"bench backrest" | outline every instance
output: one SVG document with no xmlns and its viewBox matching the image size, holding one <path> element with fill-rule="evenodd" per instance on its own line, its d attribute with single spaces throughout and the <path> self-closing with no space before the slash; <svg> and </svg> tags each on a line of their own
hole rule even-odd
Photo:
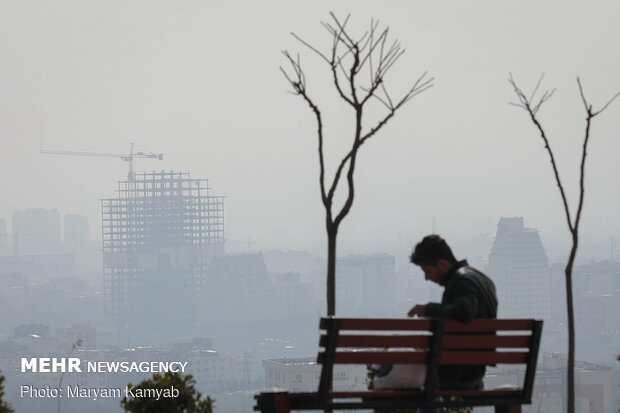
<svg viewBox="0 0 620 413">
<path fill-rule="evenodd" d="M 323 365 L 319 387 L 319 398 L 325 398 L 331 389 L 334 364 L 424 364 L 428 365 L 425 391 L 428 399 L 432 400 L 437 384 L 437 369 L 439 365 L 470 365 L 521 364 L 527 366 L 522 387 L 522 395 L 525 400 L 531 400 L 531 396 L 542 328 L 542 321 L 529 319 L 476 319 L 466 324 L 450 320 L 432 319 L 372 319 L 338 318 L 321 318 L 320 329 L 325 331 L 320 340 L 320 345 L 324 350 L 319 353 L 317 361 Z M 412 352 L 411 348 L 419 351 Z"/>
</svg>

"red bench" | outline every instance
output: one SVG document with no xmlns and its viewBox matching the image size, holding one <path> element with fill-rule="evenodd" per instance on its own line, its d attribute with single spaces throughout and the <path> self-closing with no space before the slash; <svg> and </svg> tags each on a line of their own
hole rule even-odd
<svg viewBox="0 0 620 413">
<path fill-rule="evenodd" d="M 476 319 L 466 324 L 450 320 L 430 319 L 385 319 L 321 318 L 320 328 L 325 331 L 320 340 L 320 345 L 324 350 L 319 352 L 317 362 L 323 364 L 318 391 L 298 393 L 282 392 L 264 392 L 255 396 L 256 402 L 255 410 L 264 413 L 282 413 L 297 410 L 403 409 L 422 407 L 446 407 L 495 406 L 495 413 L 520 413 L 522 403 L 530 405 L 543 321 L 530 319 Z M 366 391 L 332 391 L 333 369 L 335 364 L 427 364 L 426 384 L 423 389 Z M 524 381 L 521 387 L 483 390 L 437 390 L 437 370 L 439 365 L 482 365 L 504 364 L 525 365 Z M 424 350 L 411 352 L 411 348 Z"/>
</svg>

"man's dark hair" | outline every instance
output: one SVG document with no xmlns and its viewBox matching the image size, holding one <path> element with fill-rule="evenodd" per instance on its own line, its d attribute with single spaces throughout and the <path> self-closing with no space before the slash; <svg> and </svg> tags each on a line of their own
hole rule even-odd
<svg viewBox="0 0 620 413">
<path fill-rule="evenodd" d="M 410 257 L 410 262 L 418 266 L 423 265 L 436 265 L 440 259 L 444 259 L 452 263 L 456 263 L 457 261 L 447 243 L 441 236 L 433 234 L 425 237 L 416 246 Z"/>
</svg>

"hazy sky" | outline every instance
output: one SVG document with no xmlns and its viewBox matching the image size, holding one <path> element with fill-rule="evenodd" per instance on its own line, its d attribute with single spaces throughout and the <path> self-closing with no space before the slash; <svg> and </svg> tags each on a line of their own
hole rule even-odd
<svg viewBox="0 0 620 413">
<path fill-rule="evenodd" d="M 309 92 L 326 111 L 328 141 L 350 141 L 351 113 L 346 106 L 336 106 L 331 84 L 324 74 L 329 68 L 288 34 L 293 31 L 321 49 L 329 48 L 331 39 L 320 25 L 331 10 L 343 18 L 350 11 L 353 27 L 365 28 L 373 17 L 390 27 L 407 51 L 386 81 L 395 96 L 427 69 L 437 85 L 402 108 L 393 121 L 362 149 L 357 169 L 357 196 L 353 210 L 341 228 L 340 252 L 404 251 L 430 230 L 435 216 L 438 231 L 460 246 L 456 255 L 466 255 L 473 234 L 493 233 L 499 216 L 524 216 L 527 226 L 539 228 L 546 247 L 557 252 L 568 244 L 568 232 L 548 159 L 536 131 L 524 112 L 508 104 L 515 99 L 506 79 L 510 70 L 525 90 L 531 90 L 541 72 L 546 72 L 545 85 L 559 90 L 541 111 L 571 200 L 576 202 L 578 166 L 585 119 L 575 80 L 580 75 L 588 97 L 597 108 L 620 89 L 620 4 L 616 1 L 569 2 L 563 1 L 476 2 L 368 1 L 83 1 L 0 1 L 0 215 L 9 221 L 14 209 L 57 207 L 61 214 L 87 214 L 93 239 L 100 236 L 100 198 L 114 196 L 117 181 L 126 177 L 127 165 L 121 159 L 40 155 L 42 149 L 127 153 L 131 142 L 148 151 L 166 154 L 164 161 L 136 160 L 136 171 L 181 170 L 209 180 L 213 194 L 226 196 L 226 234 L 232 245 L 253 244 L 257 249 L 292 248 L 322 251 L 324 239 L 323 212 L 319 197 L 315 119 L 300 98 L 290 94 L 278 66 L 286 64 L 280 50 L 300 51 L 307 73 Z M 620 240 L 620 172 L 616 166 L 620 145 L 620 100 L 594 122 L 587 167 L 587 194 L 582 231 L 586 252 L 600 247 L 600 257 L 609 257 L 610 236 Z"/>
</svg>

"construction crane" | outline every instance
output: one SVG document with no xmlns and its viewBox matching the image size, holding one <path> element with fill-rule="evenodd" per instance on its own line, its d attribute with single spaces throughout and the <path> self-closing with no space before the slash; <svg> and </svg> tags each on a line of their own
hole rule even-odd
<svg viewBox="0 0 620 413">
<path fill-rule="evenodd" d="M 132 141 L 129 154 L 108 153 L 88 152 L 66 151 L 40 150 L 40 154 L 66 155 L 87 156 L 110 157 L 120 158 L 122 160 L 128 162 L 129 166 L 128 177 L 129 182 L 135 180 L 135 174 L 133 166 L 133 162 L 135 158 L 147 158 L 163 160 L 163 154 L 147 153 L 140 151 L 134 153 L 134 144 Z"/>
</svg>

